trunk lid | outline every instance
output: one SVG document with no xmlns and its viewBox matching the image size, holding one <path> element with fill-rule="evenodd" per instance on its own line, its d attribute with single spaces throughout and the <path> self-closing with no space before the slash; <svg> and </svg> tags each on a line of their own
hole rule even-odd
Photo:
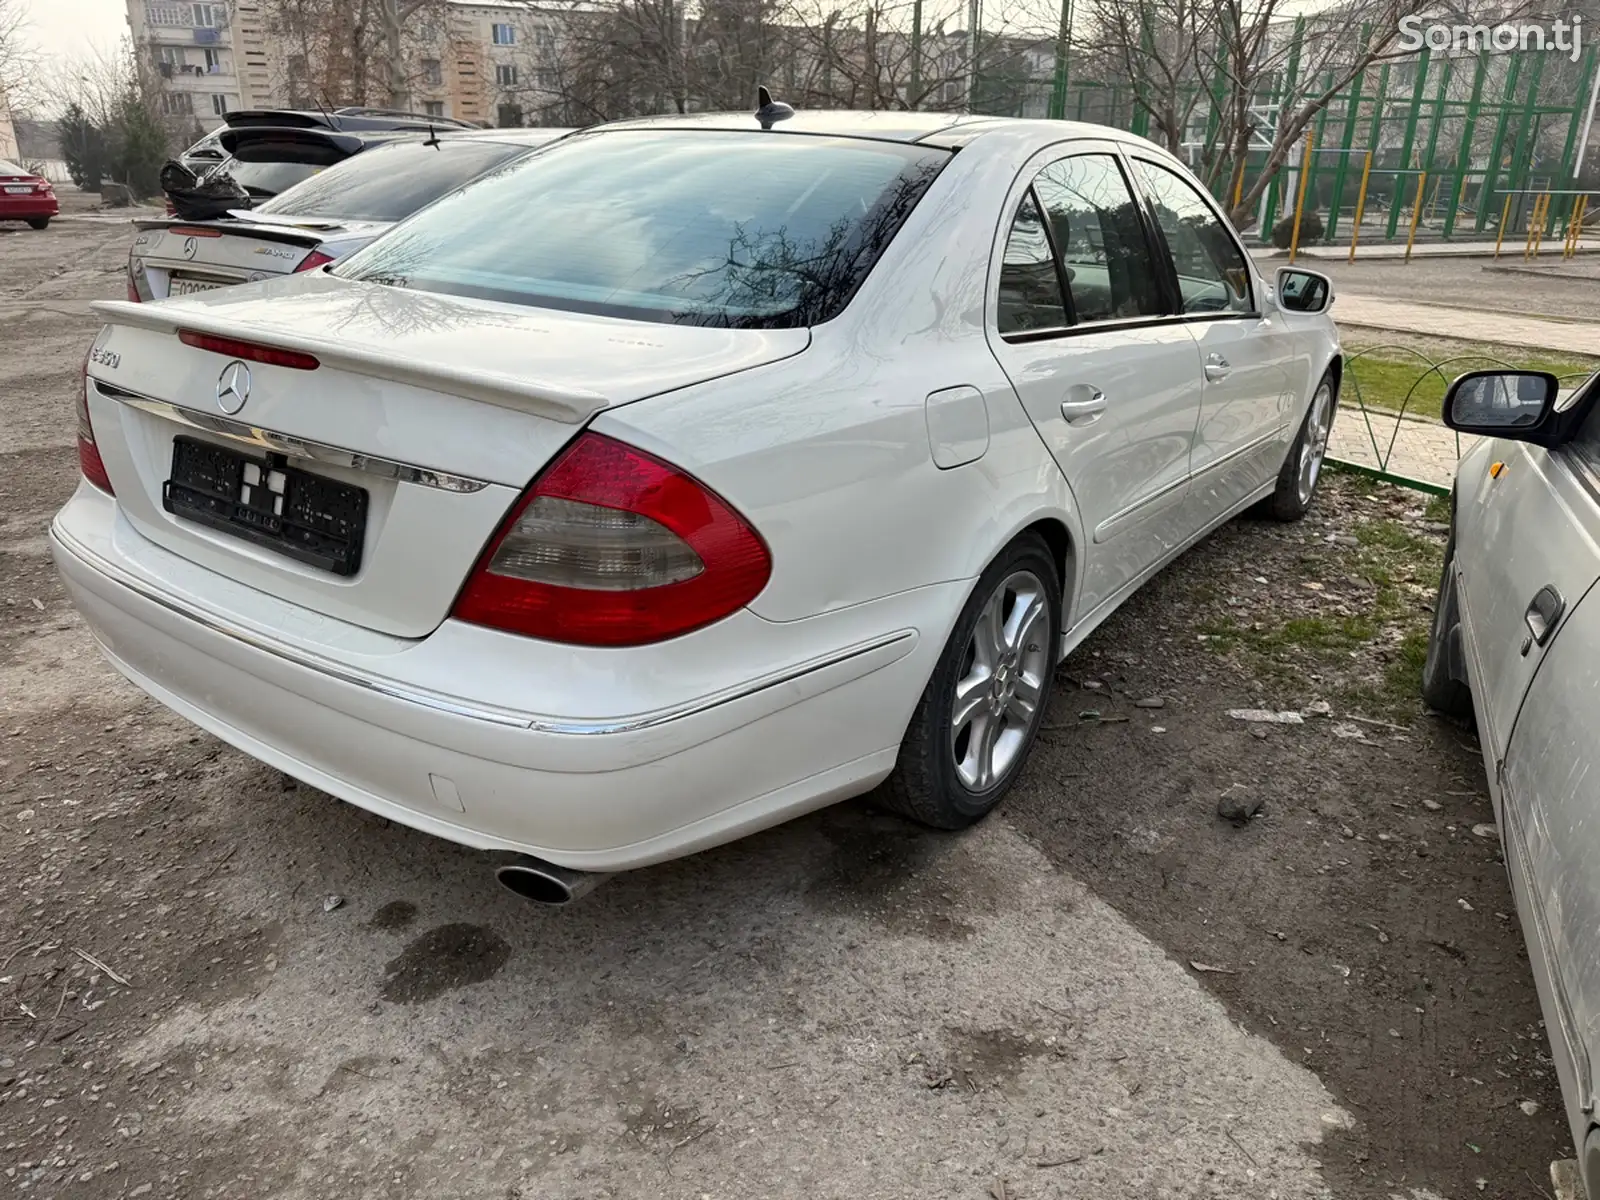
<svg viewBox="0 0 1600 1200">
<path fill-rule="evenodd" d="M 154 305 L 108 302 L 95 307 L 108 322 L 91 352 L 89 402 L 97 441 L 123 515 L 141 534 L 188 559 L 315 612 L 402 637 L 423 637 L 442 621 L 482 548 L 522 490 L 596 412 L 801 353 L 810 342 L 807 330 L 730 330 L 643 323 L 415 292 L 319 275 L 285 279 Z M 242 537 L 169 512 L 162 500 L 181 436 L 312 473 L 367 493 L 359 569 L 343 577 Z M 180 342 L 180 331 L 309 353 L 320 361 L 310 371 L 250 360 L 245 402 L 228 416 L 217 396 L 235 357 Z"/>
<path fill-rule="evenodd" d="M 341 255 L 366 243 L 391 226 L 380 222 L 343 222 L 312 218 L 301 220 L 240 213 L 240 219 L 199 222 L 142 221 L 130 252 L 129 273 L 141 300 L 159 300 L 293 273 L 311 254 L 335 242 Z"/>
</svg>

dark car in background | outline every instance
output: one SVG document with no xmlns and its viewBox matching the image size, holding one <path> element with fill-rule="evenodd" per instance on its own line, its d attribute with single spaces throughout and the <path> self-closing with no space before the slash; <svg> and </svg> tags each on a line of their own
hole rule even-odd
<svg viewBox="0 0 1600 1200">
<path fill-rule="evenodd" d="M 251 205 L 279 194 L 321 170 L 397 135 L 469 130 L 476 127 L 454 119 L 370 108 L 344 108 L 328 111 L 292 110 L 233 110 L 224 115 L 225 124 L 190 147 L 176 160 L 201 186 L 229 177 L 241 188 L 241 205 L 247 197 Z"/>
<path fill-rule="evenodd" d="M 140 223 L 129 261 L 129 300 L 149 301 L 314 269 L 363 247 L 400 220 L 465 183 L 568 133 L 563 129 L 506 129 L 502 130 L 382 134 L 383 142 L 299 182 L 258 206 L 215 221 L 149 221 Z"/>
</svg>

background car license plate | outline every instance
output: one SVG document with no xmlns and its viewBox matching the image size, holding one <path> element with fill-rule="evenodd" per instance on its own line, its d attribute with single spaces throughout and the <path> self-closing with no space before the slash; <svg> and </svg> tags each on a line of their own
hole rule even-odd
<svg viewBox="0 0 1600 1200">
<path fill-rule="evenodd" d="M 163 490 L 163 507 L 176 516 L 203 524 L 343 577 L 359 570 L 369 494 L 363 489 L 289 466 L 281 454 L 248 455 L 185 436 L 174 438 L 172 473 Z"/>
<path fill-rule="evenodd" d="M 30 194 L 33 190 L 32 186 L 25 185 L 23 186 L 6 186 L 5 191 L 8 194 Z"/>
<path fill-rule="evenodd" d="M 192 294 L 228 286 L 225 282 L 190 278 L 173 277 L 170 282 L 169 293 L 174 296 Z"/>
</svg>

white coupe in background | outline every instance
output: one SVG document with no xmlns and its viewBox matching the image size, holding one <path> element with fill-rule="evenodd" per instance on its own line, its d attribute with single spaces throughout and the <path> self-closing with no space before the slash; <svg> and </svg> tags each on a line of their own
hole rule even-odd
<svg viewBox="0 0 1600 1200">
<path fill-rule="evenodd" d="M 89 354 L 78 432 L 84 481 L 52 525 L 52 550 L 74 600 L 115 666 L 148 693 L 230 744 L 335 796 L 451 841 L 527 855 L 499 868 L 507 886 L 546 903 L 568 900 L 597 876 L 694 852 L 880 786 L 883 802 L 935 827 L 960 828 L 987 814 L 1017 777 L 1051 697 L 1053 666 L 1162 565 L 1236 513 L 1261 502 L 1279 519 L 1298 519 L 1313 499 L 1342 367 L 1325 277 L 1287 269 L 1270 288 L 1212 202 L 1178 162 L 1143 140 L 1097 126 L 927 114 L 800 113 L 768 103 L 759 113 L 627 122 L 574 135 L 435 204 L 334 268 L 173 301 L 98 305 L 107 323 Z"/>
</svg>

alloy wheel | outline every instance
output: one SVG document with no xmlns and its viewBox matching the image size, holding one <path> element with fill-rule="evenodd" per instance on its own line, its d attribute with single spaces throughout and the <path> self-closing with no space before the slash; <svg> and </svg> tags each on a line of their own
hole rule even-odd
<svg viewBox="0 0 1600 1200">
<path fill-rule="evenodd" d="M 1301 445 L 1298 478 L 1298 497 L 1302 505 L 1309 504 L 1315 489 L 1325 457 L 1334 413 L 1332 382 L 1324 378 L 1313 397 L 1305 436 Z"/>
<path fill-rule="evenodd" d="M 988 791 L 1007 775 L 1026 747 L 1036 716 L 1050 662 L 1050 651 L 1044 635 L 1049 629 L 1047 590 L 1036 575 L 1027 570 L 1014 572 L 999 584 L 982 607 L 966 651 L 961 676 L 955 686 L 950 727 L 950 744 L 958 778 L 970 792 Z"/>
</svg>

